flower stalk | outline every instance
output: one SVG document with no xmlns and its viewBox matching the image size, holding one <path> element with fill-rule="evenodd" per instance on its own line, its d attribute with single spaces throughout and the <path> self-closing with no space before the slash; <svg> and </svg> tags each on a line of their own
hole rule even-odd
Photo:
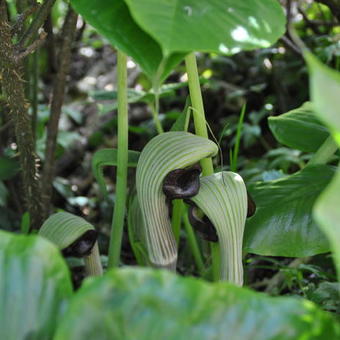
<svg viewBox="0 0 340 340">
<path fill-rule="evenodd" d="M 128 113 L 127 90 L 127 56 L 118 50 L 118 79 L 117 83 L 118 95 L 118 143 L 117 162 L 116 193 L 116 197 L 112 222 L 109 251 L 108 268 L 119 266 L 120 258 L 123 230 L 125 217 L 127 195 L 127 180 L 128 158 Z"/>
</svg>

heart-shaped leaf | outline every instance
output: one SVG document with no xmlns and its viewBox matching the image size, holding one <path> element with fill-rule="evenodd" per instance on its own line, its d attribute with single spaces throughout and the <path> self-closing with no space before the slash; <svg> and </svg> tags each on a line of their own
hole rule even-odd
<svg viewBox="0 0 340 340">
<path fill-rule="evenodd" d="M 319 166 L 309 166 L 302 170 L 292 175 L 277 180 L 257 183 L 249 188 L 249 190 L 257 206 L 257 210 L 254 216 L 248 220 L 245 230 L 244 248 L 247 252 L 263 255 L 275 256 L 298 257 L 310 256 L 330 251 L 329 245 L 327 240 L 312 218 L 312 209 L 317 198 L 328 184 L 334 175 L 335 169 L 332 167 L 324 165 Z"/>
<path fill-rule="evenodd" d="M 105 339 L 144 340 L 174 339 L 181 340 L 193 339 L 197 340 L 216 339 L 241 340 L 261 340 L 332 339 L 339 338 L 339 325 L 330 315 L 320 310 L 312 303 L 306 300 L 287 297 L 274 298 L 226 283 L 208 283 L 198 279 L 178 276 L 166 271 L 136 268 L 127 268 L 108 272 L 102 278 L 89 281 L 77 292 L 59 327 L 55 340 L 62 340 L 66 339 L 79 340 Z"/>
</svg>

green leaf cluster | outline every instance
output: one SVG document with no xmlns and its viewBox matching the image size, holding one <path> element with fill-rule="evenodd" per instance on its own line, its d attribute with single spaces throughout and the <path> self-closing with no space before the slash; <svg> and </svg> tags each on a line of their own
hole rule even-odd
<svg viewBox="0 0 340 340">
<path fill-rule="evenodd" d="M 0 300 L 0 338 L 9 340 L 30 339 L 90 339 L 185 339 L 192 337 L 199 339 L 260 339 L 336 339 L 340 333 L 339 326 L 329 314 L 318 309 L 313 303 L 293 298 L 274 298 L 226 283 L 209 283 L 193 278 L 183 278 L 165 271 L 133 268 L 119 269 L 107 272 L 103 277 L 88 279 L 77 292 L 72 292 L 70 277 L 65 263 L 55 246 L 38 236 L 23 236 L 0 231 Z"/>
</svg>

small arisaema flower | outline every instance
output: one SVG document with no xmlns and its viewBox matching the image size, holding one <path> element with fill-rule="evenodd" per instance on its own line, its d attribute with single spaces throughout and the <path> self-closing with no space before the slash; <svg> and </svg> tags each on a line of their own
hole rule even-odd
<svg viewBox="0 0 340 340">
<path fill-rule="evenodd" d="M 194 204 L 203 211 L 216 229 L 220 246 L 221 262 L 220 272 L 221 280 L 225 280 L 236 284 L 242 286 L 243 282 L 242 249 L 243 236 L 248 206 L 247 190 L 242 178 L 238 174 L 231 172 L 221 172 L 205 177 L 201 178 L 201 185 L 199 193 L 190 199 Z"/>
<path fill-rule="evenodd" d="M 86 271 L 88 276 L 102 275 L 102 268 L 97 240 L 97 233 L 92 225 L 82 218 L 66 212 L 58 212 L 58 213 L 51 215 L 43 224 L 39 231 L 39 235 L 47 239 L 56 245 L 62 252 L 64 256 L 84 257 Z"/>
<path fill-rule="evenodd" d="M 203 158 L 210 157 L 216 154 L 218 150 L 217 145 L 208 139 L 185 132 L 166 132 L 152 139 L 146 146 L 141 153 L 137 167 L 136 181 L 137 193 L 145 228 L 145 234 L 150 262 L 156 267 L 169 269 L 174 271 L 176 269 L 177 257 L 177 249 L 176 242 L 171 227 L 166 200 L 167 200 L 166 194 L 170 195 L 169 199 L 178 198 L 188 198 L 197 193 L 199 186 L 196 185 L 196 190 L 191 190 L 191 185 L 187 181 L 197 184 L 198 179 L 193 181 L 193 175 L 199 176 L 199 172 L 194 169 L 187 172 L 183 172 L 177 169 L 184 169 L 193 165 Z M 173 187 L 177 185 L 182 186 L 178 191 Z M 179 192 L 184 196 L 177 195 Z"/>
</svg>

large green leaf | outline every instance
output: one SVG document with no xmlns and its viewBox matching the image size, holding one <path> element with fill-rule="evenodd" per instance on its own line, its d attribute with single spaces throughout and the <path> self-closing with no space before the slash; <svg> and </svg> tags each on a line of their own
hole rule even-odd
<svg viewBox="0 0 340 340">
<path fill-rule="evenodd" d="M 296 149 L 306 152 L 316 152 L 329 135 L 329 131 L 320 121 L 316 116 L 311 103 L 307 102 L 300 107 L 278 116 L 274 117 L 269 117 L 268 122 L 271 130 L 275 137 L 280 143 L 290 147 Z"/>
<path fill-rule="evenodd" d="M 41 339 L 51 339 L 53 335 L 58 321 L 66 306 L 65 305 L 72 292 L 71 283 L 67 267 L 57 249 L 49 242 L 37 236 L 16 235 L 1 231 L 0 238 L 0 339 L 8 340 Z"/>
<path fill-rule="evenodd" d="M 127 268 L 108 272 L 103 278 L 89 281 L 78 291 L 62 321 L 56 335 L 55 340 L 73 339 L 72 340 L 95 339 L 154 340 L 165 339 L 188 340 L 186 339 L 204 340 L 209 339 L 250 340 L 336 339 L 339 335 L 339 325 L 326 313 L 318 309 L 313 303 L 301 299 L 287 298 L 274 298 L 226 283 L 208 283 L 198 279 L 181 277 L 165 271 L 147 269 Z"/>
<path fill-rule="evenodd" d="M 334 174 L 334 168 L 326 165 L 320 165 L 318 166 L 309 166 L 302 170 L 292 175 L 277 180 L 257 183 L 251 187 L 249 189 L 257 206 L 256 214 L 247 222 L 245 231 L 244 248 L 249 252 L 263 255 L 297 257 L 309 256 L 330 251 L 329 245 L 325 237 L 312 218 L 312 208 L 317 198 L 322 191 L 328 184 Z"/>
<path fill-rule="evenodd" d="M 308 53 L 305 56 L 308 63 L 310 74 L 310 78 L 311 98 L 317 113 L 322 120 L 328 125 L 336 142 L 340 147 L 340 73 L 332 70 L 319 62 L 314 56 Z M 340 173 L 338 169 L 338 173 L 327 189 L 322 193 L 315 206 L 314 211 L 314 215 L 321 228 L 325 233 L 329 239 L 333 251 L 339 279 L 340 281 L 340 208 Z"/>
<path fill-rule="evenodd" d="M 161 49 L 157 42 L 140 28 L 131 16 L 128 8 L 123 0 L 116 0 L 112 1 L 106 0 L 71 0 L 71 3 L 75 10 L 81 14 L 87 22 L 93 26 L 96 30 L 110 41 L 110 43 L 130 56 L 140 65 L 146 74 L 153 78 L 160 77 L 160 72 L 164 76 L 170 72 L 173 66 L 177 64 L 185 56 L 182 54 L 174 54 L 166 61 L 164 60 Z"/>
<path fill-rule="evenodd" d="M 268 47 L 278 39 L 285 31 L 285 18 L 278 1 L 274 0 L 208 0 L 169 0 L 165 1 L 153 0 L 125 0 L 135 21 L 151 36 L 159 43 L 165 56 L 169 56 L 175 52 L 205 51 L 230 54 L 236 53 L 242 50 L 248 50 L 261 47 Z"/>
</svg>

